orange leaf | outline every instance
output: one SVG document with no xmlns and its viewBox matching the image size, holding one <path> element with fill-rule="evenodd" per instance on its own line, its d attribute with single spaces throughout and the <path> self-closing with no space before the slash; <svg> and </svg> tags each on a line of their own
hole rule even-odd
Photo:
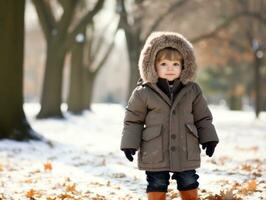
<svg viewBox="0 0 266 200">
<path fill-rule="evenodd" d="M 249 180 L 249 181 L 245 183 L 241 189 L 241 193 L 245 194 L 252 193 L 256 191 L 257 185 L 256 180 Z"/>
<path fill-rule="evenodd" d="M 66 199 L 70 198 L 69 199 L 73 198 L 71 195 L 67 194 L 61 194 L 57 197 L 63 200 Z"/>
<path fill-rule="evenodd" d="M 74 183 L 72 184 L 68 184 L 66 187 L 66 191 L 69 192 L 76 192 L 76 184 Z"/>
<path fill-rule="evenodd" d="M 26 194 L 26 197 L 29 198 L 34 198 L 35 192 L 37 192 L 33 189 L 29 190 Z"/>
<path fill-rule="evenodd" d="M 37 191 L 33 189 L 31 189 L 26 193 L 26 197 L 29 198 L 41 197 L 42 196 L 41 192 Z"/>
<path fill-rule="evenodd" d="M 32 179 L 27 179 L 23 181 L 26 183 L 32 183 L 33 182 Z"/>
<path fill-rule="evenodd" d="M 251 165 L 247 164 L 243 164 L 241 167 L 241 169 L 246 171 L 250 172 L 252 169 Z"/>
<path fill-rule="evenodd" d="M 56 200 L 56 197 L 47 197 L 46 200 Z"/>
<path fill-rule="evenodd" d="M 210 200 L 223 200 L 222 196 L 221 196 L 217 194 L 213 195 L 210 195 L 206 197 L 205 198 L 205 199 Z"/>
<path fill-rule="evenodd" d="M 231 199 L 234 200 L 232 199 L 236 199 L 235 195 L 233 193 L 233 188 L 225 191 L 221 191 L 220 195 L 224 198 L 222 199 L 229 199 L 227 200 Z"/>
<path fill-rule="evenodd" d="M 44 170 L 47 171 L 51 171 L 52 170 L 52 166 L 51 162 L 48 162 L 44 163 Z"/>
<path fill-rule="evenodd" d="M 251 180 L 247 182 L 247 189 L 250 191 L 254 192 L 255 191 L 257 186 L 256 181 L 257 180 Z"/>
</svg>

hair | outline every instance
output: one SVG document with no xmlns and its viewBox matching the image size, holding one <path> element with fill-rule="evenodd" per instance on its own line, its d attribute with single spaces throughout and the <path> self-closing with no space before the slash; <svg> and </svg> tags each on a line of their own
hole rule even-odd
<svg viewBox="0 0 266 200">
<path fill-rule="evenodd" d="M 171 47 L 167 47 L 167 48 L 162 49 L 157 53 L 155 61 L 156 63 L 163 59 L 174 60 L 176 60 L 181 61 L 182 67 L 183 69 L 183 57 L 181 53 L 176 49 Z"/>
</svg>

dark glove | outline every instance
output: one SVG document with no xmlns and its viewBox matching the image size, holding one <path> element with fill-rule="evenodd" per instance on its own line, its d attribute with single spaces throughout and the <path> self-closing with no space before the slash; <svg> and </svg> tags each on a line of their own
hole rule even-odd
<svg viewBox="0 0 266 200">
<path fill-rule="evenodd" d="M 203 151 L 206 147 L 206 153 L 209 157 L 213 157 L 211 156 L 213 155 L 216 145 L 219 143 L 215 141 L 212 141 L 204 143 L 203 142 L 202 147 Z"/>
<path fill-rule="evenodd" d="M 136 149 L 130 148 L 126 149 L 122 149 L 122 151 L 124 151 L 124 153 L 128 160 L 132 162 L 133 160 L 133 155 L 135 155 L 136 151 Z"/>
</svg>

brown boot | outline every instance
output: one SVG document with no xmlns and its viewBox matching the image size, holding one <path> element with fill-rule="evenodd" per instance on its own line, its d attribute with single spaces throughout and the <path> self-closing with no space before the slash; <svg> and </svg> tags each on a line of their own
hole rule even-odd
<svg viewBox="0 0 266 200">
<path fill-rule="evenodd" d="M 198 190 L 197 188 L 195 189 L 184 191 L 180 191 L 180 195 L 182 200 L 198 200 Z"/>
<path fill-rule="evenodd" d="M 166 192 L 148 192 L 148 200 L 166 200 Z"/>
</svg>

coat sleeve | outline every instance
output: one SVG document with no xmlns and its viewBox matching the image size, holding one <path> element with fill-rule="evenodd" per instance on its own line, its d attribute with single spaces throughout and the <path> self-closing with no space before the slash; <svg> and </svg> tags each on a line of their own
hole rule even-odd
<svg viewBox="0 0 266 200">
<path fill-rule="evenodd" d="M 197 128 L 199 137 L 199 143 L 202 144 L 206 142 L 213 141 L 219 142 L 219 140 L 214 126 L 212 122 L 213 118 L 209 108 L 208 107 L 207 102 L 204 96 L 203 96 L 201 88 L 196 84 L 195 85 L 196 96 L 193 102 L 192 109 L 193 114 L 194 118 L 194 122 Z"/>
<path fill-rule="evenodd" d="M 124 125 L 122 133 L 122 137 L 120 149 L 121 149 L 129 148 L 138 149 L 140 145 L 142 132 L 143 131 L 145 119 L 147 111 L 147 107 L 144 101 L 140 91 L 140 87 L 137 87 L 132 93 L 127 105 L 124 120 Z"/>
</svg>

